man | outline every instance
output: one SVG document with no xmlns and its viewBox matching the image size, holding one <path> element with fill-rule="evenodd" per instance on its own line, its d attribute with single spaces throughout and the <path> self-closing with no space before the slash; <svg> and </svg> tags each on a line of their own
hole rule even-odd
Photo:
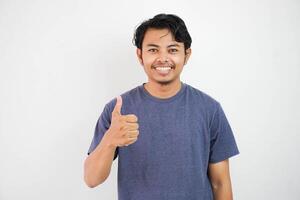
<svg viewBox="0 0 300 200">
<path fill-rule="evenodd" d="M 109 175 L 113 161 L 118 156 L 118 194 L 119 200 L 227 200 L 232 199 L 232 193 L 228 158 L 239 153 L 232 131 L 219 102 L 208 95 L 180 80 L 180 74 L 191 54 L 191 38 L 183 21 L 178 16 L 167 14 L 159 14 L 141 24 L 136 30 L 134 37 L 134 42 L 137 47 L 137 56 L 148 77 L 148 81 L 112 100 L 106 104 L 96 126 L 93 140 L 88 151 L 89 156 L 85 159 L 84 172 L 84 180 L 89 187 L 94 187 L 104 182 Z"/>
</svg>

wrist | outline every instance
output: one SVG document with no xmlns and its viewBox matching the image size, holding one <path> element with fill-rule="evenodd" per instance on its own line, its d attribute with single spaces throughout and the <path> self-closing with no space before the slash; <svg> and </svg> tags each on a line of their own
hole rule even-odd
<svg viewBox="0 0 300 200">
<path fill-rule="evenodd" d="M 103 146 L 107 147 L 108 148 L 117 148 L 117 145 L 115 145 L 111 136 L 111 132 L 109 129 L 104 135 L 102 140 L 103 144 Z"/>
</svg>

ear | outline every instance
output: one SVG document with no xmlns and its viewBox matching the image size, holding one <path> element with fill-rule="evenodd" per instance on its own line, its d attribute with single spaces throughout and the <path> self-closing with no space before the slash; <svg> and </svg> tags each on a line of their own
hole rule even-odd
<svg viewBox="0 0 300 200">
<path fill-rule="evenodd" d="M 136 54 L 141 65 L 143 65 L 142 51 L 140 48 L 137 48 L 136 50 Z"/>
<path fill-rule="evenodd" d="M 189 58 L 192 52 L 191 48 L 188 48 L 186 51 L 185 58 L 184 65 L 186 65 L 188 60 L 189 60 Z"/>
</svg>

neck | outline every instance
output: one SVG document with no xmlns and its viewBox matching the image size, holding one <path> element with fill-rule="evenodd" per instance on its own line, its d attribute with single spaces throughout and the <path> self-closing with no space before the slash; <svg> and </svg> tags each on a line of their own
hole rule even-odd
<svg viewBox="0 0 300 200">
<path fill-rule="evenodd" d="M 144 83 L 144 88 L 153 96 L 159 98 L 166 99 L 164 98 L 169 98 L 175 95 L 176 95 L 176 93 L 180 91 L 181 87 L 181 81 L 179 80 L 167 84 L 163 84 L 151 81 L 150 81 L 145 84 Z"/>
</svg>

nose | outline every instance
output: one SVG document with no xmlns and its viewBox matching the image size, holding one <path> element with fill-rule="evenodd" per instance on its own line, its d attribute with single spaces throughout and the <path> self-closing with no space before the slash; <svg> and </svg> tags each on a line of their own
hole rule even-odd
<svg viewBox="0 0 300 200">
<path fill-rule="evenodd" d="M 169 62 L 169 60 L 168 56 L 164 54 L 160 54 L 158 58 L 157 59 L 158 62 L 165 63 Z"/>
</svg>

